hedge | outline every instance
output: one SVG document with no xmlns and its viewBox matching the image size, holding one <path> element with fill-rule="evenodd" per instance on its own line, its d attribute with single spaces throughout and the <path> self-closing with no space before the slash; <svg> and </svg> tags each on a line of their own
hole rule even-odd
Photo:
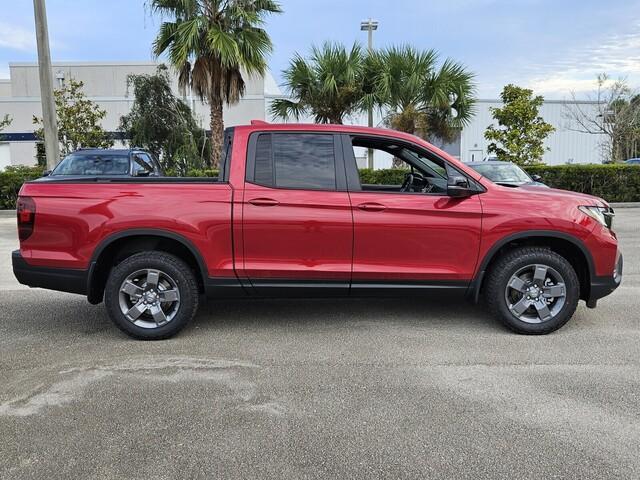
<svg viewBox="0 0 640 480">
<path fill-rule="evenodd" d="M 42 176 L 43 171 L 43 167 L 12 166 L 8 166 L 4 171 L 0 171 L 0 209 L 15 209 L 16 200 L 19 190 L 24 182 L 38 178 Z"/>
<path fill-rule="evenodd" d="M 531 175 L 540 175 L 543 182 L 551 187 L 593 195 L 603 198 L 609 202 L 640 202 L 640 166 L 636 165 L 610 164 L 608 165 L 587 164 L 583 165 L 569 165 L 549 166 L 545 165 L 526 167 L 525 170 Z"/>
<path fill-rule="evenodd" d="M 360 169 L 360 178 L 362 184 L 368 184 L 401 185 L 408 170 L 399 168 L 393 169 L 381 169 L 377 170 L 367 169 Z"/>
<path fill-rule="evenodd" d="M 585 193 L 601 197 L 610 202 L 640 202 L 640 165 L 571 165 L 549 166 L 545 165 L 535 166 L 525 168 L 530 175 L 540 175 L 543 182 L 551 187 Z M 4 172 L 0 172 L 0 209 L 15 209 L 15 203 L 19 189 L 24 182 L 40 177 L 42 173 L 42 168 L 38 167 L 10 166 Z M 363 183 L 374 184 L 402 184 L 406 171 L 402 169 L 384 169 L 380 170 L 362 169 L 360 173 Z M 187 176 L 200 177 L 213 177 L 219 175 L 217 170 L 190 170 Z"/>
<path fill-rule="evenodd" d="M 217 177 L 220 171 L 216 169 L 189 169 L 184 177 Z M 168 170 L 164 172 L 166 176 L 181 176 L 176 171 L 172 170 Z"/>
</svg>

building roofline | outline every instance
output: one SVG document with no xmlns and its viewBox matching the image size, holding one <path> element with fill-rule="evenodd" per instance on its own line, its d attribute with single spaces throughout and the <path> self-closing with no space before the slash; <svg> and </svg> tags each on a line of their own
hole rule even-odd
<svg viewBox="0 0 640 480">
<path fill-rule="evenodd" d="M 52 62 L 53 67 L 60 66 L 58 67 L 67 66 L 134 66 L 138 65 L 143 66 L 155 66 L 165 62 L 147 61 L 70 61 L 69 62 L 59 61 Z M 37 67 L 39 63 L 35 62 L 9 62 L 9 67 Z"/>
</svg>

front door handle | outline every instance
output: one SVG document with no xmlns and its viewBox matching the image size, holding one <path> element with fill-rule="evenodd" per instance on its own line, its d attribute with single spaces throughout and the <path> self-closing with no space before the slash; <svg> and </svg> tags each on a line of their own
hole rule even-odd
<svg viewBox="0 0 640 480">
<path fill-rule="evenodd" d="M 363 203 L 358 205 L 357 207 L 361 210 L 372 212 L 376 212 L 385 210 L 386 206 L 383 205 L 378 203 L 366 202 L 368 203 Z"/>
<path fill-rule="evenodd" d="M 256 206 L 275 206 L 279 204 L 279 202 L 273 199 L 267 198 L 255 198 L 248 201 L 248 203 L 249 203 Z"/>
</svg>

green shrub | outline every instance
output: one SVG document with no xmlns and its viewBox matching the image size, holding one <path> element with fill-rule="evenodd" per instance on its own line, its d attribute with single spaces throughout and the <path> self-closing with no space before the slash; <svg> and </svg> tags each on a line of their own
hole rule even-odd
<svg viewBox="0 0 640 480">
<path fill-rule="evenodd" d="M 189 169 L 187 172 L 187 177 L 216 177 L 219 175 L 219 171 L 214 169 Z"/>
<path fill-rule="evenodd" d="M 360 175 L 361 183 L 366 184 L 402 185 L 405 175 L 409 171 L 406 169 L 396 168 L 394 169 L 381 169 L 377 170 L 367 169 L 360 169 Z"/>
<path fill-rule="evenodd" d="M 188 169 L 186 173 L 185 177 L 216 177 L 219 175 L 219 171 L 215 169 Z M 168 169 L 164 171 L 166 176 L 182 176 L 174 169 Z"/>
<path fill-rule="evenodd" d="M 22 185 L 27 181 L 41 177 L 43 172 L 43 167 L 9 166 L 4 171 L 0 171 L 0 209 L 15 209 L 18 193 Z"/>
<path fill-rule="evenodd" d="M 604 165 L 565 165 L 549 166 L 545 165 L 529 166 L 524 169 L 531 175 L 540 175 L 543 182 L 551 187 L 594 195 L 602 198 L 609 202 L 640 202 L 640 166 L 616 164 Z"/>
</svg>

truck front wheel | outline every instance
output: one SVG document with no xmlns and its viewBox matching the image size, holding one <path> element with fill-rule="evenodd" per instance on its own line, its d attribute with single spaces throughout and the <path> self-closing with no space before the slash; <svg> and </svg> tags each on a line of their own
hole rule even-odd
<svg viewBox="0 0 640 480">
<path fill-rule="evenodd" d="M 508 327 L 518 333 L 527 334 L 545 334 L 556 330 L 564 325 L 572 316 L 576 309 L 580 294 L 580 284 L 575 271 L 572 266 L 565 258 L 549 249 L 541 247 L 524 247 L 509 251 L 496 262 L 489 273 L 485 290 L 487 303 L 492 313 Z"/>
<path fill-rule="evenodd" d="M 116 326 L 133 338 L 144 340 L 158 340 L 168 338 L 178 333 L 197 313 L 199 295 L 197 283 L 193 272 L 185 262 L 173 255 L 158 251 L 135 254 L 125 259 L 111 270 L 105 288 L 105 304 L 109 315 Z"/>
</svg>

